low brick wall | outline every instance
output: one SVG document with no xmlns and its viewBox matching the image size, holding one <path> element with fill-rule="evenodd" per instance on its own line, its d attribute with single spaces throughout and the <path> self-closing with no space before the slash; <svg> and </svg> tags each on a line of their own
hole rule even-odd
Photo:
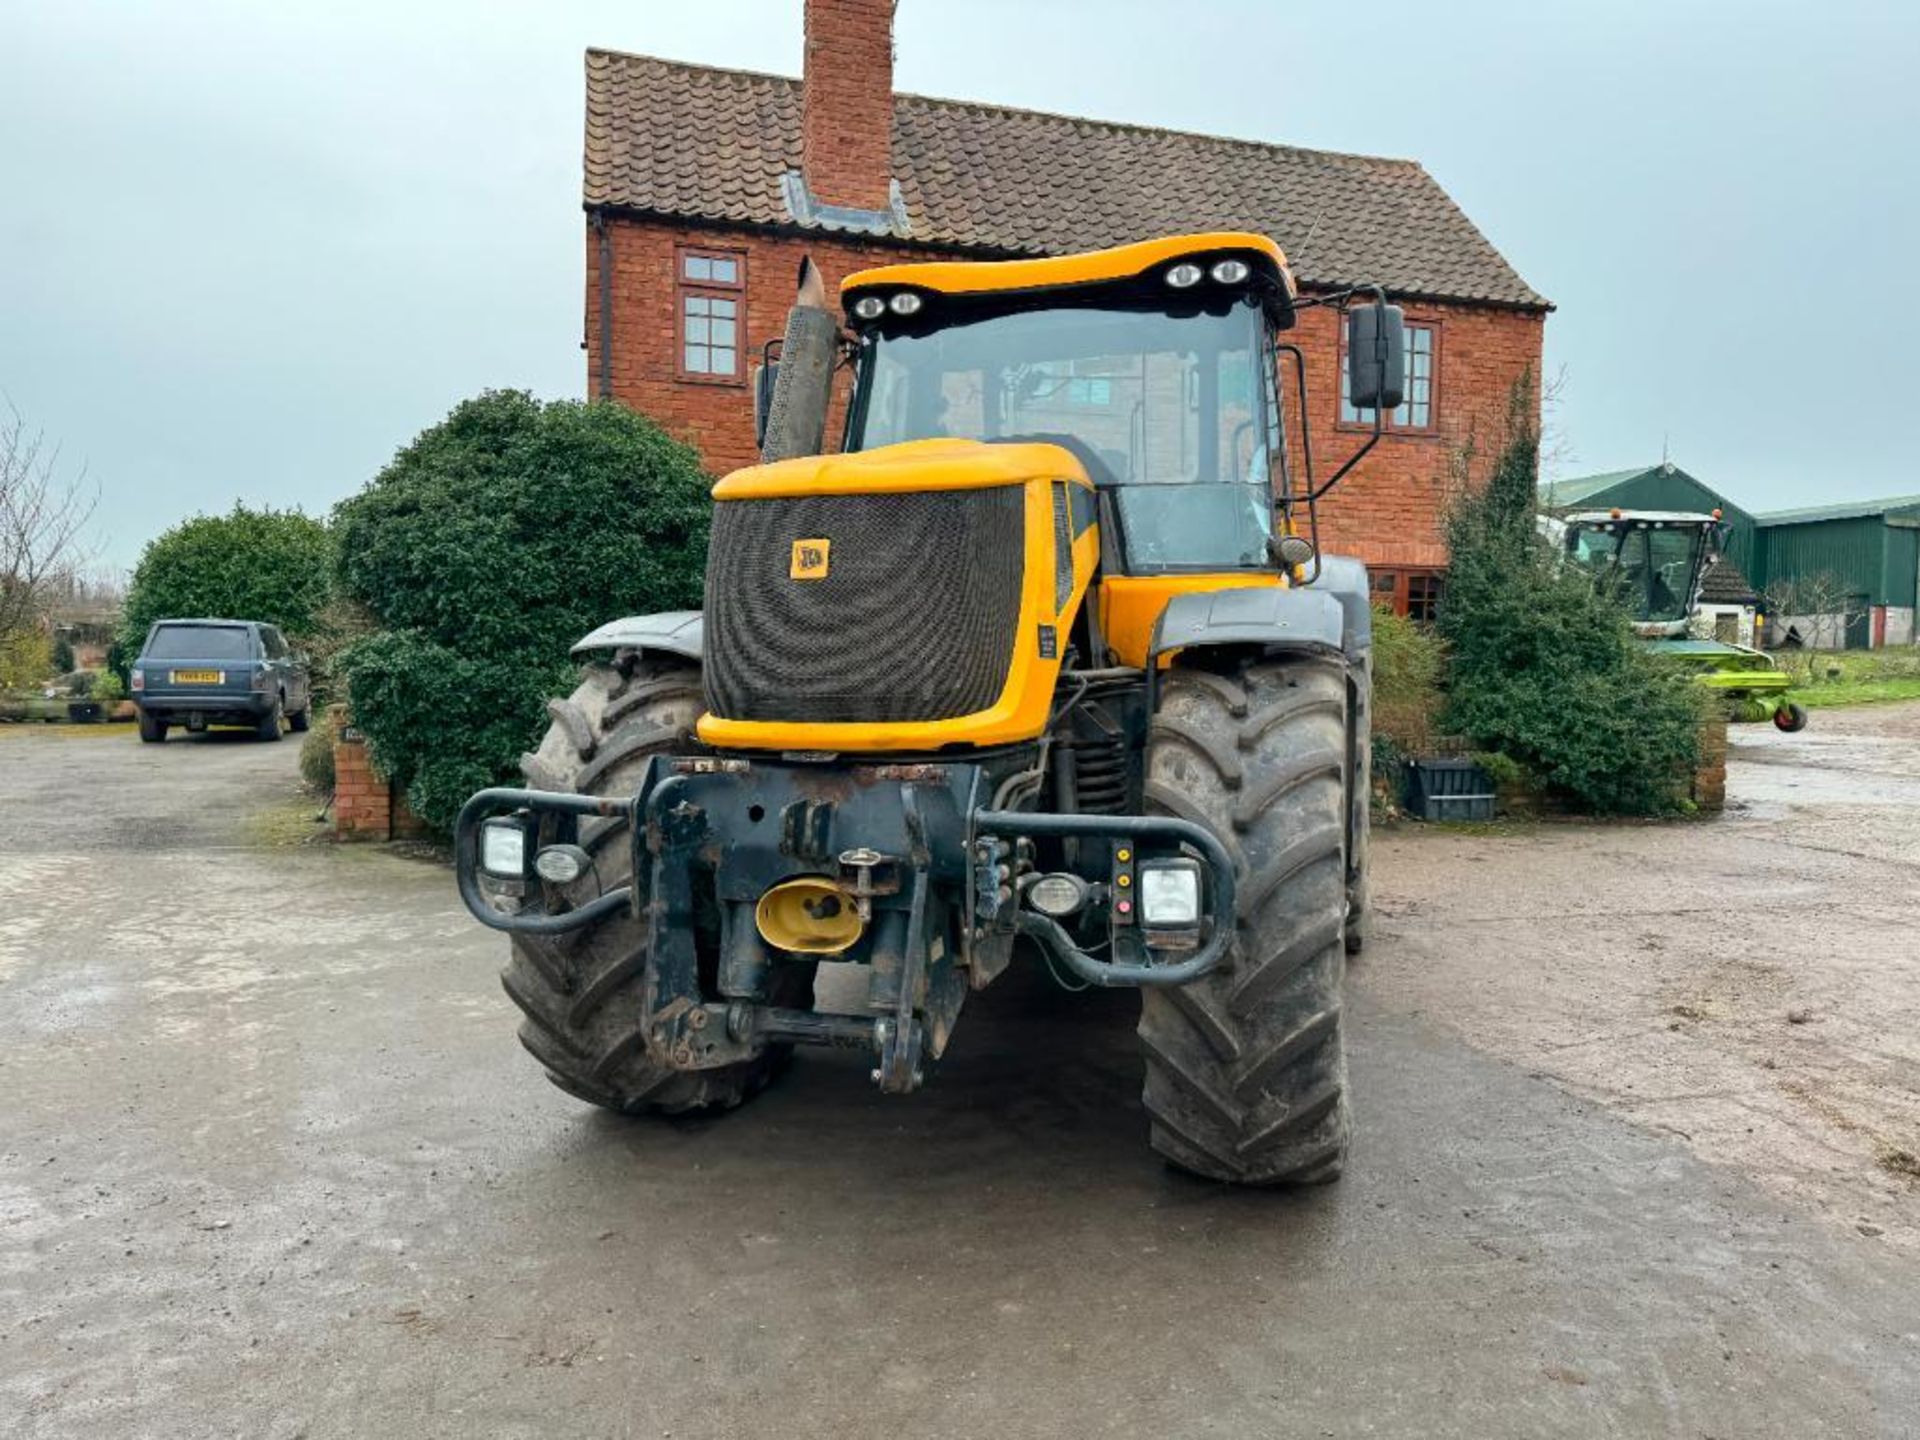
<svg viewBox="0 0 1920 1440">
<path fill-rule="evenodd" d="M 1687 782 L 1684 793 L 1699 814 L 1720 813 L 1725 807 L 1728 719 L 1723 710 L 1715 705 L 1714 712 L 1702 723 L 1699 765 Z M 1533 818 L 1574 813 L 1567 805 L 1524 781 L 1505 781 L 1496 786 L 1496 813 L 1502 817 Z"/>
<path fill-rule="evenodd" d="M 425 824 L 409 810 L 403 799 L 394 795 L 386 779 L 373 767 L 363 735 L 354 727 L 343 706 L 334 706 L 330 713 L 334 742 L 335 789 L 334 794 L 334 831 L 340 840 L 371 841 L 419 838 L 429 833 Z"/>
</svg>

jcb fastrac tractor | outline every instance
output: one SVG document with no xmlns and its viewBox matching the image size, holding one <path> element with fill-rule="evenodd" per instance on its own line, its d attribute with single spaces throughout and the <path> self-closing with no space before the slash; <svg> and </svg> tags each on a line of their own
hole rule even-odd
<svg viewBox="0 0 1920 1440">
<path fill-rule="evenodd" d="M 1785 697 L 1791 679 L 1760 649 L 1692 635 L 1692 624 L 1705 573 L 1719 557 L 1725 529 L 1718 511 L 1711 513 L 1613 509 L 1605 511 L 1579 511 L 1541 521 L 1550 538 L 1557 535 L 1569 559 L 1593 572 L 1597 582 L 1620 596 L 1648 647 L 1692 671 L 1697 682 L 1726 701 L 1733 719 L 1751 721 L 1771 719 L 1779 730 L 1794 733 L 1806 727 L 1806 709 Z"/>
<path fill-rule="evenodd" d="M 812 274 L 756 387 L 764 461 L 717 483 L 704 610 L 616 620 L 579 642 L 585 675 L 523 767 L 532 788 L 482 791 L 465 808 L 456 835 L 461 894 L 481 922 L 512 934 L 505 988 L 525 1014 L 520 1036 L 558 1086 L 622 1113 L 732 1106 L 766 1082 L 797 1044 L 864 1051 L 880 1090 L 907 1094 L 933 1074 L 969 992 L 990 984 L 1027 945 L 1070 986 L 1138 987 L 1152 1144 L 1199 1175 L 1252 1184 L 1323 1182 L 1339 1174 L 1350 1135 L 1340 998 L 1346 954 L 1360 947 L 1366 914 L 1370 639 L 1367 576 L 1359 563 L 1319 555 L 1315 504 L 1380 435 L 1379 413 L 1401 403 L 1402 317 L 1376 289 L 1302 299 L 1275 244 L 1251 233 L 1175 237 L 1067 258 L 889 266 L 848 278 L 836 317 Z M 1375 413 L 1374 435 L 1327 480 L 1315 481 L 1306 430 L 1305 357 L 1281 337 L 1308 303 L 1339 305 L 1347 324 L 1349 402 Z M 823 960 L 865 966 L 854 1014 L 814 1009 L 814 973 Z M 839 453 L 820 454 L 835 370 L 853 371 Z M 1281 374 L 1297 381 L 1296 427 L 1283 419 Z"/>
</svg>

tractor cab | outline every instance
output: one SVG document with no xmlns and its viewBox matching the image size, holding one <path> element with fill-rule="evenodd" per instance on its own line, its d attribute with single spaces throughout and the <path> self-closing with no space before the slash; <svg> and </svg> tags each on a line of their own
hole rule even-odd
<svg viewBox="0 0 1920 1440">
<path fill-rule="evenodd" d="M 1263 235 L 1218 233 L 1175 237 L 1078 256 L 1028 261 L 891 266 L 854 274 L 841 288 L 856 373 L 841 450 L 860 454 L 920 440 L 963 440 L 990 446 L 1055 446 L 1091 490 L 1070 492 L 1075 536 L 1097 519 L 1099 572 L 1092 622 L 1102 632 L 1082 650 L 1135 667 L 1145 662 L 1152 627 L 1172 597 L 1197 590 L 1309 584 L 1319 575 L 1316 501 L 1371 447 L 1371 440 L 1323 484 L 1314 481 L 1310 446 L 1300 445 L 1303 473 L 1296 475 L 1277 378 L 1290 360 L 1305 404 L 1304 364 L 1298 349 L 1282 340 L 1302 302 L 1280 249 Z M 1349 310 L 1349 395 L 1378 416 L 1398 404 L 1404 360 L 1401 314 L 1378 298 Z"/>
</svg>

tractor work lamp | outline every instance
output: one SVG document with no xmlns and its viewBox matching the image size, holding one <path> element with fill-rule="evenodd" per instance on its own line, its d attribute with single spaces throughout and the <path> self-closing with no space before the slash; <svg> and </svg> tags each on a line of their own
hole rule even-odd
<svg viewBox="0 0 1920 1440">
<path fill-rule="evenodd" d="M 1218 283 L 1228 285 L 1239 284 L 1247 280 L 1250 274 L 1250 268 L 1246 262 L 1236 259 L 1225 259 L 1215 263 L 1211 268 L 1210 273 L 1213 280 Z"/>
<path fill-rule="evenodd" d="M 1150 931 L 1188 932 L 1197 938 L 1201 915 L 1201 870 L 1198 860 L 1183 858 L 1142 861 L 1137 891 L 1141 924 Z"/>
<path fill-rule="evenodd" d="M 885 301 L 878 295 L 866 295 L 857 300 L 853 306 L 853 312 L 857 318 L 869 320 L 878 318 L 884 311 L 886 307 Z"/>
<path fill-rule="evenodd" d="M 520 820 L 508 818 L 492 818 L 482 823 L 480 834 L 480 867 L 490 875 L 502 879 L 523 880 L 527 871 L 527 832 Z"/>
<path fill-rule="evenodd" d="M 538 851 L 533 860 L 533 870 L 541 879 L 553 884 L 568 885 L 578 880 L 591 867 L 591 859 L 585 850 L 576 845 L 562 844 L 545 847 Z"/>
<path fill-rule="evenodd" d="M 1269 546 L 1270 552 L 1278 563 L 1290 568 L 1304 566 L 1314 558 L 1315 551 L 1311 541 L 1302 536 L 1290 534 L 1276 537 Z"/>
<path fill-rule="evenodd" d="M 1203 277 L 1203 272 L 1199 265 L 1189 262 L 1182 262 L 1171 267 L 1165 274 L 1166 284 L 1175 289 L 1188 289 L 1198 284 Z"/>
<path fill-rule="evenodd" d="M 1087 901 L 1089 886 L 1081 877 L 1067 872 L 1056 872 L 1039 876 L 1026 888 L 1025 897 L 1027 905 L 1036 912 L 1056 920 L 1071 916 L 1083 908 Z"/>
</svg>

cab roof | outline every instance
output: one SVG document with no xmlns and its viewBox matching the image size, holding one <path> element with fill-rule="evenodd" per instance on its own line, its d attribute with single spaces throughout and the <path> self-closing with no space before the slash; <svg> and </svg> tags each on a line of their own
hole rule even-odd
<svg viewBox="0 0 1920 1440">
<path fill-rule="evenodd" d="M 1053 257 L 996 261 L 943 261 L 897 264 L 867 269 L 848 276 L 841 284 L 842 303 L 850 307 L 860 294 L 871 290 L 915 289 L 946 295 L 985 296 L 1122 284 L 1154 279 L 1183 259 L 1210 261 L 1232 257 L 1250 262 L 1256 279 L 1235 289 L 1257 286 L 1260 276 L 1266 277 L 1267 304 L 1289 323 L 1297 288 L 1283 251 L 1270 237 L 1250 232 L 1221 231 L 1171 236 L 1105 249 Z"/>
</svg>

